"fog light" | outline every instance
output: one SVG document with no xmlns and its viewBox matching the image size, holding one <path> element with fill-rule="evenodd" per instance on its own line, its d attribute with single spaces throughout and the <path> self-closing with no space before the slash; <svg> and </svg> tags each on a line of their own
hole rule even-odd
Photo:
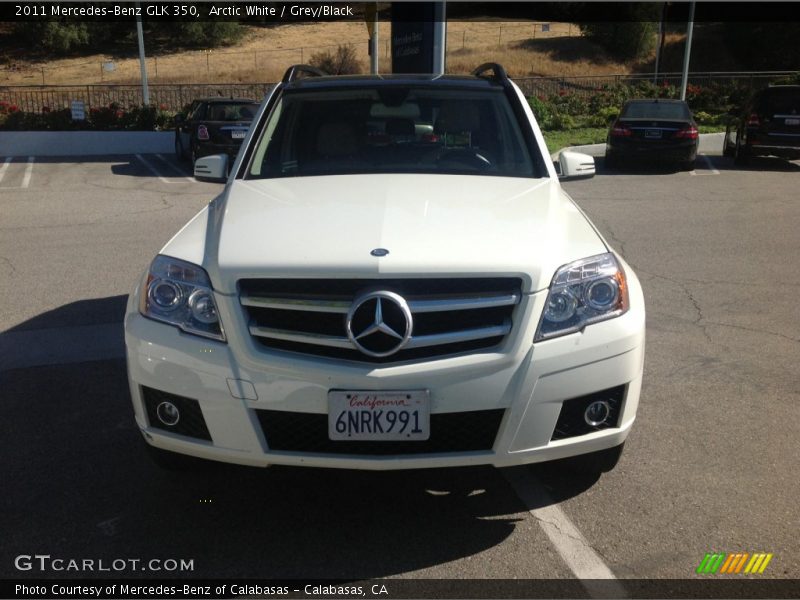
<svg viewBox="0 0 800 600">
<path fill-rule="evenodd" d="M 156 413 L 160 421 L 167 426 L 173 426 L 177 424 L 180 418 L 180 413 L 176 405 L 168 401 L 164 401 L 157 406 Z"/>
<path fill-rule="evenodd" d="M 594 427 L 601 425 L 607 420 L 610 414 L 610 406 L 608 402 L 604 401 L 595 401 L 588 406 L 584 413 L 584 419 L 587 424 Z"/>
</svg>

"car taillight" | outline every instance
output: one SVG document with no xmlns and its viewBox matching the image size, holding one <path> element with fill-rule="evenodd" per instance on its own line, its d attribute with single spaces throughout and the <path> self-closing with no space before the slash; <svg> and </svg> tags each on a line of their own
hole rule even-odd
<svg viewBox="0 0 800 600">
<path fill-rule="evenodd" d="M 615 122 L 612 127 L 611 132 L 612 137 L 628 137 L 632 136 L 632 130 L 625 125 Z"/>
<path fill-rule="evenodd" d="M 204 125 L 199 125 L 197 131 L 197 138 L 200 140 L 209 140 L 210 138 L 208 130 L 206 126 Z"/>
<path fill-rule="evenodd" d="M 760 120 L 758 114 L 754 113 L 751 113 L 748 118 L 746 124 L 749 127 L 756 127 L 760 126 Z"/>
<path fill-rule="evenodd" d="M 698 129 L 692 126 L 689 126 L 677 131 L 674 135 L 675 138 L 687 139 L 691 139 L 693 140 L 698 138 Z"/>
</svg>

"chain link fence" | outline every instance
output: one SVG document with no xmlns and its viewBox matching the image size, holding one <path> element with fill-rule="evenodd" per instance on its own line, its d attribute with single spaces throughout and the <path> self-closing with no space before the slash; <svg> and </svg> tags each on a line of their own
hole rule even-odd
<svg viewBox="0 0 800 600">
<path fill-rule="evenodd" d="M 72 101 L 82 101 L 86 107 L 106 107 L 113 103 L 125 108 L 143 105 L 142 87 L 134 85 L 87 85 L 85 86 L 17 86 L 0 88 L 0 101 L 25 112 L 41 112 L 54 111 L 70 107 Z M 197 98 L 212 97 L 225 97 L 244 98 L 261 100 L 274 84 L 270 83 L 252 84 L 169 84 L 149 85 L 150 103 L 163 110 L 177 112 Z"/>
<path fill-rule="evenodd" d="M 682 81 L 682 73 L 663 73 L 656 77 L 652 74 L 630 74 L 572 77 L 542 77 L 518 78 L 514 80 L 527 97 L 536 96 L 547 97 L 564 93 L 591 95 L 619 85 L 636 85 L 644 82 L 679 87 Z M 703 87 L 713 85 L 732 85 L 746 89 L 753 90 L 763 87 L 776 80 L 796 75 L 795 71 L 766 71 L 764 72 L 696 72 L 688 74 L 688 84 Z"/>
<path fill-rule="evenodd" d="M 124 108 L 143 105 L 141 85 L 87 85 L 82 86 L 12 86 L 0 87 L 0 101 L 26 112 L 38 112 L 68 108 L 72 101 L 83 101 L 87 107 L 103 107 L 115 103 Z M 206 97 L 229 97 L 262 99 L 275 83 L 232 83 L 228 84 L 155 84 L 149 86 L 151 104 L 163 110 L 176 112 L 195 99 Z M 548 96 L 563 93 L 591 95 L 617 85 L 635 85 L 641 82 L 653 82 L 653 74 L 572 77 L 535 77 L 514 79 L 526 96 Z M 794 72 L 772 71 L 768 72 L 750 72 L 690 73 L 689 84 L 706 87 L 711 84 L 731 84 L 748 89 L 758 89 L 779 78 L 795 75 Z M 679 86 L 681 82 L 681 73 L 668 73 L 659 75 L 655 83 Z"/>
</svg>

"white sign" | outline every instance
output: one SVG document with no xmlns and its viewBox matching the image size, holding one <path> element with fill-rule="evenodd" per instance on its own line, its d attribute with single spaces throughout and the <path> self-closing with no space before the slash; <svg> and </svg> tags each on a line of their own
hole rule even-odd
<svg viewBox="0 0 800 600">
<path fill-rule="evenodd" d="M 72 120 L 80 121 L 85 120 L 85 103 L 82 101 L 72 101 L 71 106 Z"/>
<path fill-rule="evenodd" d="M 114 71 L 116 70 L 116 66 L 114 62 L 104 62 L 103 64 L 102 62 L 102 67 L 103 71 L 110 72 Z"/>
</svg>

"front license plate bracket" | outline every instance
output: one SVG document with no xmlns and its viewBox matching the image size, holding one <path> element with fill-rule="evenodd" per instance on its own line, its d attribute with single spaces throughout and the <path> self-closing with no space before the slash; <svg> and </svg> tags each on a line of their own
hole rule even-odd
<svg viewBox="0 0 800 600">
<path fill-rule="evenodd" d="M 375 391 L 351 390 L 331 390 L 328 394 L 328 427 L 329 439 L 343 441 L 421 441 L 428 440 L 430 436 L 430 395 L 428 390 Z"/>
</svg>

